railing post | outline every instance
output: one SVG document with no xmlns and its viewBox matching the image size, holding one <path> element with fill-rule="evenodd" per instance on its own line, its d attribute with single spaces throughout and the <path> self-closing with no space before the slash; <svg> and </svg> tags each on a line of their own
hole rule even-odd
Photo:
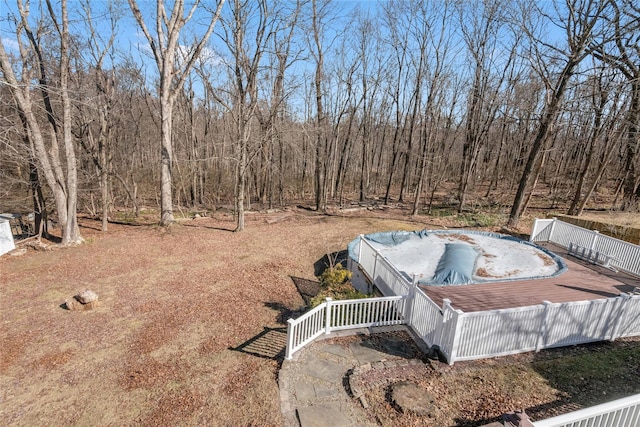
<svg viewBox="0 0 640 427">
<path fill-rule="evenodd" d="M 543 301 L 544 308 L 541 315 L 538 338 L 537 339 L 535 352 L 539 352 L 547 342 L 548 322 L 549 307 L 552 303 L 548 300 Z"/>
<path fill-rule="evenodd" d="M 447 312 L 447 307 L 451 307 L 451 302 L 449 298 L 444 298 L 443 301 L 443 307 L 441 311 L 442 313 L 439 324 L 440 331 L 439 332 L 439 337 L 438 341 L 433 343 L 441 347 L 443 347 L 443 339 L 445 326 L 446 322 Z M 434 335 L 434 342 L 435 340 L 435 333 Z"/>
<path fill-rule="evenodd" d="M 555 217 L 553 217 L 549 234 L 548 241 L 549 242 L 553 243 L 552 238 L 555 227 L 557 222 L 557 218 Z"/>
<path fill-rule="evenodd" d="M 294 319 L 290 318 L 287 321 L 287 339 L 286 356 L 285 356 L 287 360 L 291 360 L 292 359 L 293 349 L 294 327 Z"/>
<path fill-rule="evenodd" d="M 331 306 L 332 298 L 328 297 L 326 299 L 325 305 L 326 303 L 325 312 L 325 335 L 326 335 L 330 334 L 331 330 L 330 331 L 331 319 Z"/>
<path fill-rule="evenodd" d="M 371 278 L 374 285 L 375 285 L 376 277 L 376 272 L 378 261 L 378 251 L 374 249 L 374 263 L 372 271 L 372 274 Z"/>
<path fill-rule="evenodd" d="M 596 242 L 600 233 L 600 232 L 596 230 L 592 230 L 592 239 L 590 245 L 590 249 L 592 252 L 595 248 Z"/>
<path fill-rule="evenodd" d="M 535 237 L 538 233 L 538 225 L 540 220 L 537 218 L 535 218 L 534 221 L 533 228 L 532 226 L 532 231 L 529 238 L 529 242 L 534 242 Z"/>
<path fill-rule="evenodd" d="M 629 302 L 631 300 L 631 296 L 622 292 L 619 297 L 621 300 L 617 308 L 618 312 L 616 318 L 612 331 L 610 341 L 613 341 L 620 336 L 620 326 L 625 315 L 626 309 Z"/>
<path fill-rule="evenodd" d="M 412 281 L 407 295 L 405 301 L 405 310 L 404 316 L 407 323 L 412 324 L 412 318 L 413 308 L 416 290 L 418 282 L 416 274 L 412 274 Z"/>
<path fill-rule="evenodd" d="M 460 339 L 461 331 L 464 322 L 464 318 L 461 311 L 453 308 L 450 304 L 450 300 L 446 308 L 451 312 L 451 319 L 448 321 L 455 321 L 455 325 L 453 333 L 453 338 L 450 351 L 450 357 L 448 361 L 448 365 L 453 365 L 455 362 Z"/>
</svg>

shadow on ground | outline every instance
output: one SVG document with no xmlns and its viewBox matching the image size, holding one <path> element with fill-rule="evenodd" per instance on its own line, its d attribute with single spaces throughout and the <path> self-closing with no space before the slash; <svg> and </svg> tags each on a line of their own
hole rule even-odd
<svg viewBox="0 0 640 427">
<path fill-rule="evenodd" d="M 245 342 L 236 347 L 229 348 L 231 350 L 263 358 L 274 360 L 281 363 L 284 359 L 287 340 L 287 327 L 274 328 L 264 327 L 263 331 Z"/>
<path fill-rule="evenodd" d="M 348 251 L 346 250 L 347 249 L 335 252 L 326 255 L 321 258 L 314 263 L 314 274 L 316 277 L 321 275 L 327 268 L 335 266 L 341 264 L 345 268 L 347 268 Z"/>
<path fill-rule="evenodd" d="M 544 378 L 550 386 L 559 391 L 561 398 L 542 407 L 525 408 L 531 418 L 539 420 L 563 413 L 608 402 L 635 394 L 640 393 L 640 339 L 634 338 L 610 342 L 600 342 L 555 349 L 549 349 L 536 354 L 532 366 L 536 372 Z"/>
<path fill-rule="evenodd" d="M 290 276 L 300 295 L 304 301 L 306 306 L 310 305 L 310 300 L 314 297 L 320 292 L 321 288 L 320 282 L 313 280 Z"/>
</svg>

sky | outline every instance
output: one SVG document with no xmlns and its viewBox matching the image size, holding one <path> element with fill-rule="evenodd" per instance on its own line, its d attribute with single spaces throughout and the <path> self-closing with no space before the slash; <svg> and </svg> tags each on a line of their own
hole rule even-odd
<svg viewBox="0 0 640 427">
<path fill-rule="evenodd" d="M 116 34 L 116 42 L 119 52 L 116 61 L 132 60 L 140 66 L 147 78 L 147 85 L 153 90 L 158 72 L 148 42 L 140 30 L 132 15 L 126 0 L 116 0 L 122 16 L 117 23 Z M 354 11 L 359 10 L 372 15 L 379 13 L 384 2 L 371 0 L 334 0 L 330 7 L 337 18 L 332 19 L 327 29 L 326 40 L 331 40 L 337 31 L 346 31 L 347 39 L 356 29 L 348 26 L 349 18 Z M 0 0 L 0 37 L 5 48 L 11 54 L 18 54 L 14 28 L 10 15 L 16 12 L 15 0 Z M 207 48 L 202 55 L 211 59 L 209 65 L 216 71 L 213 76 L 221 76 L 221 80 L 226 79 L 225 58 L 231 57 L 220 37 L 214 33 Z M 95 27 L 102 38 L 104 44 L 111 34 L 107 0 L 89 0 L 94 18 Z M 88 39 L 88 31 L 86 23 L 82 18 L 81 8 L 84 2 L 80 0 L 67 0 L 70 11 L 72 33 L 77 36 L 81 43 Z M 182 33 L 185 35 L 200 34 L 206 29 L 210 13 L 200 9 Z M 289 72 L 296 75 L 303 84 L 305 76 L 310 76 L 314 67 L 310 57 L 307 61 L 297 61 Z M 139 6 L 146 18 L 148 27 L 152 34 L 156 31 L 152 18 L 155 14 L 155 2 L 147 0 L 139 1 Z M 452 56 L 450 60 L 455 62 L 454 66 L 461 70 L 467 69 L 466 58 L 460 40 L 457 47 L 462 54 Z M 38 6 L 42 0 L 32 0 L 32 25 L 36 28 L 35 19 L 39 15 Z M 304 91 L 310 88 L 301 87 L 297 96 L 299 105 L 304 102 Z M 329 67 L 334 58 L 329 51 L 325 63 Z M 221 32 L 221 26 L 218 22 L 215 32 Z M 196 87 L 196 92 L 204 93 L 202 87 Z M 209 4 L 210 0 L 204 0 L 202 4 Z M 379 33 L 384 28 L 378 28 L 374 30 Z M 53 4 L 59 4 L 59 0 L 55 0 Z M 338 48 L 335 44 L 331 48 Z M 104 66 L 109 66 L 108 61 Z M 305 80 L 311 81 L 310 77 Z"/>
</svg>

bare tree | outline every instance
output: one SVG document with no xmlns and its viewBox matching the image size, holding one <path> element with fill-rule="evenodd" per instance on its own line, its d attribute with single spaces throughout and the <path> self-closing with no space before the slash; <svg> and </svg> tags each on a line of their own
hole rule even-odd
<svg viewBox="0 0 640 427">
<path fill-rule="evenodd" d="M 94 17 L 94 12 L 89 1 L 83 0 L 82 5 L 84 13 L 84 20 L 87 37 L 86 43 L 87 55 L 83 55 L 83 59 L 87 60 L 88 75 L 93 76 L 93 88 L 86 88 L 83 92 L 88 98 L 77 109 L 76 118 L 78 123 L 77 138 L 84 149 L 91 157 L 96 167 L 99 178 L 99 182 L 101 202 L 101 231 L 107 231 L 109 210 L 111 201 L 109 187 L 111 171 L 111 148 L 115 124 L 112 117 L 116 101 L 116 75 L 114 46 L 117 33 L 118 12 L 113 3 L 107 3 L 109 32 L 102 35 L 95 26 Z M 111 62 L 109 69 L 105 69 L 105 62 Z"/>
<path fill-rule="evenodd" d="M 447 30 L 445 23 L 449 16 L 448 4 L 442 8 L 440 17 L 441 21 L 440 30 L 431 34 L 433 51 L 429 56 L 432 58 L 425 74 L 426 100 L 421 107 L 422 115 L 420 127 L 420 152 L 418 168 L 418 178 L 412 211 L 412 215 L 418 215 L 421 204 L 421 198 L 427 176 L 427 170 L 431 167 L 433 171 L 433 165 L 436 161 L 434 154 L 435 143 L 438 138 L 447 139 L 450 130 L 441 133 L 442 123 L 446 118 L 440 110 L 444 109 L 447 103 L 446 91 L 447 87 L 447 59 L 452 43 L 452 35 Z M 452 103 L 456 101 L 449 99 Z M 421 55 L 427 54 L 424 51 Z"/>
<path fill-rule="evenodd" d="M 315 60 L 314 87 L 315 92 L 316 122 L 315 176 L 315 200 L 316 210 L 321 211 L 325 211 L 327 204 L 327 187 L 326 166 L 327 158 L 326 154 L 327 146 L 327 119 L 324 109 L 324 61 L 325 49 L 324 42 L 327 8 L 329 1 L 321 0 L 321 4 L 318 8 L 318 0 L 312 0 L 311 33 L 312 42 L 310 43 L 312 54 Z"/>
<path fill-rule="evenodd" d="M 234 141 L 236 161 L 235 182 L 235 193 L 236 231 L 243 231 L 245 227 L 244 216 L 248 172 L 250 163 L 250 157 L 255 153 L 249 153 L 249 144 L 252 130 L 251 121 L 254 117 L 258 106 L 258 81 L 262 58 L 272 34 L 269 27 L 272 23 L 269 6 L 266 0 L 262 0 L 256 3 L 250 1 L 232 0 L 228 16 L 222 18 L 222 31 L 220 36 L 232 56 L 227 65 L 230 77 L 226 97 L 218 96 L 215 92 L 226 92 L 222 88 L 215 90 L 211 82 L 207 83 L 212 95 L 231 114 L 233 129 L 230 133 Z M 255 31 L 249 35 L 250 28 Z"/>
<path fill-rule="evenodd" d="M 292 91 L 286 87 L 286 73 L 299 57 L 299 53 L 294 44 L 294 36 L 298 29 L 298 22 L 302 5 L 301 0 L 296 0 L 295 4 L 281 6 L 272 11 L 275 20 L 271 35 L 270 49 L 266 46 L 265 53 L 270 54 L 269 61 L 272 69 L 262 81 L 268 86 L 265 90 L 267 98 L 259 104 L 255 111 L 255 115 L 260 124 L 261 131 L 262 181 L 261 199 L 264 204 L 268 202 L 269 208 L 273 208 L 274 196 L 277 186 L 278 201 L 281 206 L 284 202 L 284 183 L 286 172 L 285 158 L 284 121 L 287 103 Z"/>
<path fill-rule="evenodd" d="M 463 144 L 460 181 L 458 191 L 458 212 L 462 212 L 465 206 L 468 191 L 476 171 L 481 150 L 488 142 L 489 133 L 495 120 L 502 101 L 499 97 L 499 93 L 506 79 L 518 52 L 518 37 L 511 38 L 512 46 L 504 47 L 499 41 L 505 38 L 504 29 L 505 23 L 503 13 L 506 2 L 487 0 L 473 4 L 465 3 L 460 6 L 459 15 L 461 32 L 471 60 L 472 82 L 468 97 L 465 125 L 465 139 Z M 509 55 L 498 55 L 498 51 L 509 50 Z"/>
<path fill-rule="evenodd" d="M 592 111 L 585 118 L 587 122 L 584 127 L 588 129 L 588 134 L 584 139 L 586 143 L 579 144 L 579 149 L 584 152 L 584 159 L 580 167 L 573 198 L 567 213 L 569 215 L 580 215 L 595 186 L 591 186 L 587 194 L 583 194 L 591 168 L 599 148 L 602 152 L 601 163 L 593 180 L 594 184 L 598 182 L 613 150 L 613 146 L 617 141 L 616 135 L 619 122 L 620 108 L 624 105 L 621 101 L 621 88 L 616 81 L 615 75 L 606 75 L 603 67 L 594 67 L 596 73 L 587 80 L 586 90 L 588 90 L 589 106 Z"/>
<path fill-rule="evenodd" d="M 544 80 L 547 93 L 544 110 L 538 126 L 537 132 L 528 156 L 512 206 L 508 222 L 509 226 L 515 227 L 518 223 L 537 180 L 543 161 L 543 153 L 550 141 L 550 134 L 561 108 L 565 92 L 579 65 L 588 54 L 588 48 L 594 39 L 607 9 L 607 2 L 596 0 L 566 0 L 563 5 L 558 2 L 553 3 L 558 22 L 554 23 L 563 29 L 566 36 L 566 47 L 551 45 L 538 37 L 522 16 L 522 29 L 530 39 L 533 57 L 532 65 L 539 75 Z M 543 47 L 548 48 L 553 54 L 551 58 L 545 55 Z M 561 68 L 556 70 L 549 68 L 554 64 L 562 64 Z M 523 15 L 534 12 L 523 8 Z M 538 10 L 539 15 L 546 15 Z"/>
<path fill-rule="evenodd" d="M 136 0 L 128 0 L 129 5 L 138 24 L 147 39 L 159 72 L 159 85 L 161 132 L 161 218 L 160 225 L 166 226 L 174 222 L 172 199 L 172 160 L 173 156 L 172 133 L 172 114 L 175 101 L 183 86 L 186 79 L 206 44 L 220 15 L 221 10 L 225 0 L 218 0 L 215 10 L 211 14 L 209 23 L 204 34 L 191 46 L 179 45 L 180 33 L 188 22 L 192 19 L 198 8 L 199 0 L 195 0 L 185 15 L 185 0 L 176 0 L 171 11 L 168 16 L 163 0 L 157 0 L 155 16 L 155 34 L 150 32 Z"/>
<path fill-rule="evenodd" d="M 388 83 L 385 94 L 391 98 L 392 110 L 395 115 L 395 121 L 393 131 L 390 165 L 388 171 L 388 176 L 384 201 L 385 205 L 389 203 L 391 190 L 395 173 L 401 157 L 401 143 L 405 129 L 403 125 L 407 114 L 406 110 L 407 104 L 405 97 L 409 90 L 407 85 L 409 80 L 407 77 L 408 73 L 407 57 L 409 53 L 409 39 L 410 33 L 406 27 L 413 18 L 412 14 L 400 16 L 398 12 L 403 10 L 400 3 L 394 2 L 388 2 L 383 12 L 389 32 L 388 44 L 390 44 L 393 51 L 393 56 L 392 60 L 394 65 L 392 69 L 395 73 Z"/>
<path fill-rule="evenodd" d="M 20 81 L 16 76 L 2 42 L 0 40 L 0 69 L 3 73 L 4 81 L 10 88 L 39 162 L 39 166 L 54 196 L 58 217 L 62 230 L 62 244 L 79 243 L 83 241 L 77 222 L 77 167 L 74 143 L 72 134 L 71 101 L 69 92 L 70 58 L 70 41 L 67 5 L 65 0 L 60 3 L 61 18 L 59 22 L 53 6 L 49 0 L 46 3 L 50 19 L 59 38 L 59 87 L 55 89 L 60 95 L 62 107 L 62 121 L 55 115 L 52 103 L 52 91 L 51 82 L 47 73 L 40 33 L 32 31 L 29 22 L 29 4 L 18 1 L 19 21 L 16 34 L 19 46 L 22 73 Z M 47 132 L 43 130 L 35 111 L 36 107 L 31 97 L 34 77 L 38 80 L 48 124 Z M 60 143 L 64 151 L 66 172 L 60 157 Z M 39 70 L 36 76 L 31 75 L 34 69 Z M 23 34 L 28 39 L 28 45 L 23 41 Z M 48 133 L 49 144 L 47 146 L 45 133 Z"/>
<path fill-rule="evenodd" d="M 608 0 L 614 12 L 607 22 L 607 33 L 600 39 L 593 42 L 592 47 L 595 56 L 616 68 L 624 75 L 628 82 L 630 103 L 629 102 L 626 123 L 626 139 L 625 158 L 621 185 L 624 189 L 624 196 L 622 206 L 622 210 L 637 210 L 640 206 L 640 176 L 638 162 L 640 155 L 640 12 L 640 6 L 634 0 Z"/>
</svg>

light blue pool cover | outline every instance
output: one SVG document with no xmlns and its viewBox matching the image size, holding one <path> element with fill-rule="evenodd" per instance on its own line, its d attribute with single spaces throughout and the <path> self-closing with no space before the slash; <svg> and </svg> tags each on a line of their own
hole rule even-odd
<svg viewBox="0 0 640 427">
<path fill-rule="evenodd" d="M 488 281 L 473 278 L 476 261 L 479 256 L 477 250 L 468 244 L 454 243 L 446 243 L 445 250 L 438 263 L 434 277 L 429 280 L 420 281 L 420 284 L 439 286 L 446 285 L 461 285 Z M 495 233 L 471 230 L 422 230 L 418 231 L 394 231 L 373 233 L 364 236 L 366 240 L 390 247 L 398 245 L 415 236 L 423 238 L 433 234 L 469 234 L 482 235 L 516 242 L 534 247 L 551 257 L 558 266 L 558 270 L 552 275 L 528 277 L 528 279 L 532 279 L 557 276 L 567 270 L 566 264 L 560 257 L 544 248 L 529 242 L 511 236 Z M 350 258 L 357 262 L 359 258 L 359 248 L 360 236 L 349 243 L 348 250 Z M 519 280 L 505 278 L 491 281 L 500 281 Z M 401 271 L 405 277 L 409 277 L 406 273 Z"/>
</svg>

